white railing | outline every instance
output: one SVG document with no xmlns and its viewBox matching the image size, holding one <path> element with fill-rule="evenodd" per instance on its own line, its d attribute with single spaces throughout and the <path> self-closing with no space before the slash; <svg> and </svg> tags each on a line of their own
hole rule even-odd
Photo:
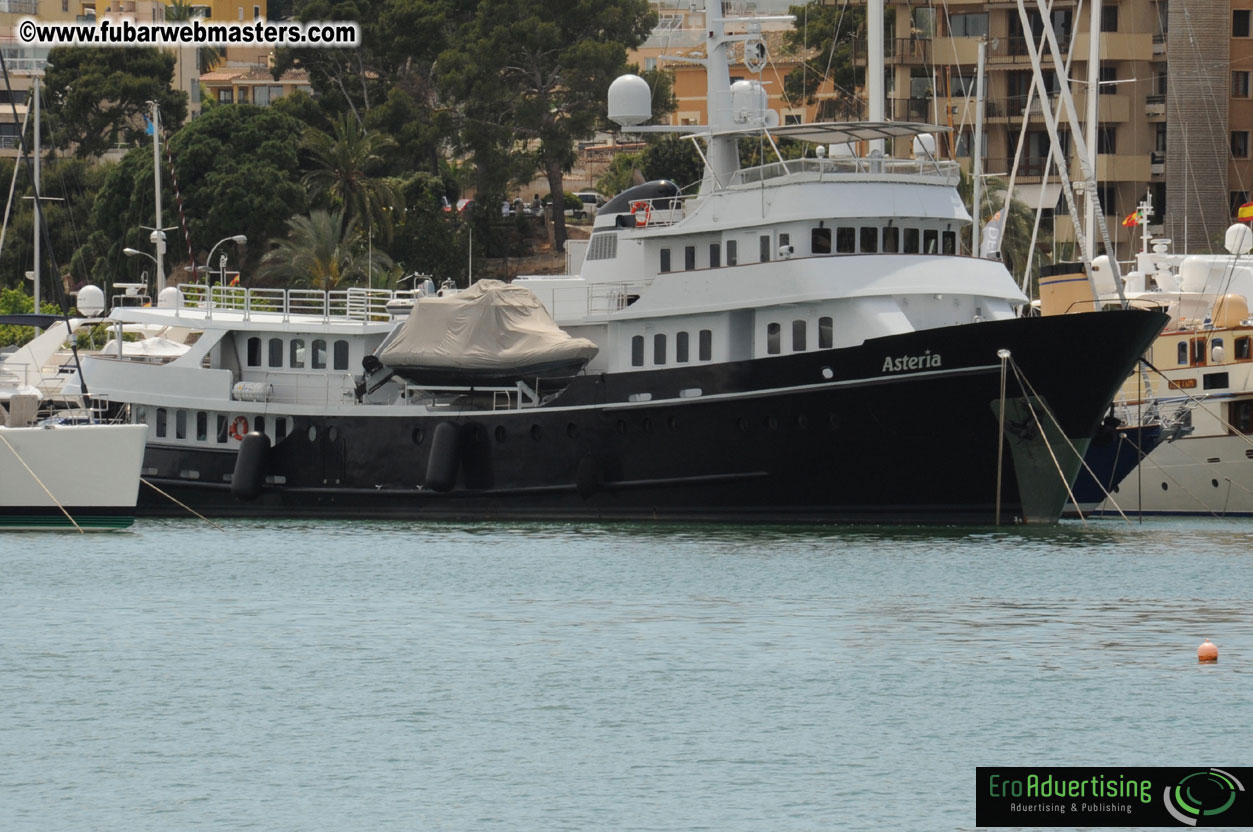
<svg viewBox="0 0 1253 832">
<path fill-rule="evenodd" d="M 203 311 L 206 317 L 213 318 L 215 311 L 241 314 L 244 320 L 251 320 L 253 315 L 280 315 L 285 323 L 294 316 L 320 318 L 324 321 L 388 322 L 394 318 L 385 304 L 398 297 L 411 297 L 412 293 L 378 289 L 351 288 L 326 292 L 320 290 L 252 288 L 217 285 L 208 288 L 202 284 L 179 284 L 179 289 L 183 297 L 182 308 Z"/>
<path fill-rule="evenodd" d="M 761 183 L 770 180 L 807 175 L 821 179 L 826 176 L 856 174 L 880 176 L 922 176 L 955 183 L 959 177 L 959 167 L 957 162 L 906 159 L 844 157 L 838 158 L 816 159 L 812 158 L 789 160 L 739 170 L 731 178 L 730 187 Z"/>
</svg>

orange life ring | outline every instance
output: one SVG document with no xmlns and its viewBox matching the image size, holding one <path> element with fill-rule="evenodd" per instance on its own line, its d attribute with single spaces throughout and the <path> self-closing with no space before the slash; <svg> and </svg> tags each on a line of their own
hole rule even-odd
<svg viewBox="0 0 1253 832">
<path fill-rule="evenodd" d="M 631 203 L 630 208 L 631 212 L 635 217 L 637 227 L 643 227 L 648 225 L 651 219 L 651 202 L 642 200 Z"/>
<path fill-rule="evenodd" d="M 248 420 L 242 415 L 236 417 L 231 424 L 229 434 L 236 440 L 242 440 L 243 436 L 247 434 L 249 430 Z"/>
</svg>

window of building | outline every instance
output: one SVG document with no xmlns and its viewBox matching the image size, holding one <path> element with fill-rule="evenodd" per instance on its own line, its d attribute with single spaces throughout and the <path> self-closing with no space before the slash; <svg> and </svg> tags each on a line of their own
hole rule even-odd
<svg viewBox="0 0 1253 832">
<path fill-rule="evenodd" d="M 767 350 L 768 354 L 779 354 L 781 351 L 781 325 L 778 323 L 769 323 L 767 327 Z"/>
<path fill-rule="evenodd" d="M 1117 195 L 1117 186 L 1113 183 L 1102 183 L 1097 185 L 1097 197 L 1103 213 L 1106 216 L 1116 215 Z"/>
<path fill-rule="evenodd" d="M 1101 19 L 1100 32 L 1118 32 L 1118 7 L 1115 5 L 1104 5 L 1101 10 Z"/>
<path fill-rule="evenodd" d="M 950 33 L 952 37 L 975 37 L 988 35 L 988 13 L 970 13 L 968 14 L 953 14 L 949 17 Z"/>
<path fill-rule="evenodd" d="M 900 228 L 893 226 L 882 228 L 882 251 L 886 253 L 896 253 L 900 251 L 899 246 Z"/>
<path fill-rule="evenodd" d="M 312 342 L 312 348 L 311 369 L 325 369 L 327 364 L 327 348 L 324 340 L 319 339 Z"/>
<path fill-rule="evenodd" d="M 281 338 L 270 338 L 268 341 L 268 367 L 282 367 L 283 351 L 283 343 Z"/>
<path fill-rule="evenodd" d="M 763 235 L 759 237 L 760 262 L 768 262 L 771 258 L 770 252 L 771 246 L 771 239 L 770 235 Z"/>
<path fill-rule="evenodd" d="M 247 341 L 247 363 L 249 367 L 261 366 L 261 339 L 258 337 L 250 337 Z"/>
<path fill-rule="evenodd" d="M 943 231 L 941 235 L 942 253 L 948 255 L 953 255 L 957 254 L 957 236 L 955 231 Z"/>
<path fill-rule="evenodd" d="M 199 410 L 196 414 L 196 440 L 202 442 L 207 441 L 208 435 L 208 416 L 206 412 Z"/>
<path fill-rule="evenodd" d="M 662 365 L 666 364 L 667 358 L 667 336 L 662 333 L 654 334 L 654 364 L 658 365 Z"/>
<path fill-rule="evenodd" d="M 833 318 L 828 316 L 819 317 L 818 326 L 818 349 L 828 349 L 833 347 Z"/>
<path fill-rule="evenodd" d="M 1161 153 L 1165 152 L 1167 148 L 1167 126 L 1165 122 L 1155 123 L 1155 137 L 1154 150 Z"/>
<path fill-rule="evenodd" d="M 1232 90 L 1231 94 L 1233 98 L 1246 98 L 1250 97 L 1250 71 L 1234 71 L 1231 73 L 1232 81 Z"/>
<path fill-rule="evenodd" d="M 879 227 L 860 227 L 860 251 L 864 253 L 876 253 L 878 250 L 878 243 Z"/>
<path fill-rule="evenodd" d="M 1245 38 L 1250 37 L 1250 22 L 1251 10 L 1233 10 L 1232 15 L 1232 37 Z"/>
<path fill-rule="evenodd" d="M 1186 365 L 1188 362 L 1188 341 L 1180 341 L 1177 345 L 1177 364 L 1182 365 Z"/>
<path fill-rule="evenodd" d="M 303 368 L 305 359 L 305 345 L 303 339 L 295 338 L 290 341 L 289 362 L 289 366 L 293 368 Z"/>
<path fill-rule="evenodd" d="M 219 89 L 217 92 L 218 101 L 222 103 L 234 103 L 233 89 Z"/>
<path fill-rule="evenodd" d="M 644 365 L 644 339 L 642 335 L 637 335 L 632 337 L 631 342 L 631 366 L 640 367 Z"/>
<path fill-rule="evenodd" d="M 335 370 L 347 370 L 349 366 L 349 343 L 345 340 L 336 340 L 333 345 L 333 366 Z"/>
<path fill-rule="evenodd" d="M 807 321 L 800 319 L 793 321 L 792 328 L 792 350 L 797 352 L 806 350 L 806 335 Z"/>
<path fill-rule="evenodd" d="M 187 433 L 187 412 L 183 410 L 177 410 L 175 416 L 175 439 L 186 439 Z"/>
<path fill-rule="evenodd" d="M 681 331 L 676 334 L 675 350 L 675 359 L 676 363 L 687 363 L 689 360 L 689 333 L 685 331 Z"/>
<path fill-rule="evenodd" d="M 715 243 L 709 245 L 709 268 L 716 268 L 720 266 L 720 262 L 721 248 L 719 244 Z"/>
<path fill-rule="evenodd" d="M 1101 125 L 1098 130 L 1097 138 L 1098 150 L 1098 154 L 1112 154 L 1116 153 L 1116 125 Z"/>
<path fill-rule="evenodd" d="M 831 231 L 829 228 L 822 227 L 811 229 L 811 253 L 816 255 L 821 254 L 829 254 L 831 251 Z"/>
<path fill-rule="evenodd" d="M 934 229 L 925 229 L 923 232 L 923 252 L 927 254 L 934 254 L 938 253 L 938 230 Z"/>
<path fill-rule="evenodd" d="M 784 115 L 784 125 L 791 125 L 803 123 L 803 115 L 798 113 L 788 113 Z"/>
<path fill-rule="evenodd" d="M 156 436 L 163 439 L 167 433 L 167 412 L 165 408 L 157 408 L 156 413 Z"/>
<path fill-rule="evenodd" d="M 228 423 L 225 414 L 217 414 L 216 419 L 216 441 L 220 444 L 225 444 L 228 440 Z"/>
<path fill-rule="evenodd" d="M 686 246 L 684 254 L 685 260 L 684 266 L 685 270 L 694 270 L 696 267 L 696 250 L 695 246 Z"/>
<path fill-rule="evenodd" d="M 733 266 L 737 264 L 737 241 L 732 239 L 726 241 L 726 261 L 728 266 Z"/>
<path fill-rule="evenodd" d="M 1231 153 L 1234 158 L 1244 159 L 1249 157 L 1249 131 L 1231 131 Z"/>
<path fill-rule="evenodd" d="M 837 253 L 855 253 L 856 249 L 856 230 L 852 227 L 840 227 L 836 229 L 836 249 Z"/>
<path fill-rule="evenodd" d="M 1099 94 L 1113 94 L 1117 92 L 1117 86 L 1114 82 L 1117 80 L 1117 67 L 1109 65 L 1101 65 L 1099 72 Z"/>
<path fill-rule="evenodd" d="M 660 249 L 660 272 L 666 273 L 671 271 L 671 256 L 670 249 L 666 248 Z"/>
<path fill-rule="evenodd" d="M 701 361 L 708 361 L 712 360 L 712 331 L 707 329 L 699 331 L 698 344 L 698 359 Z"/>
<path fill-rule="evenodd" d="M 253 5 L 253 19 L 257 20 L 261 18 L 261 7 L 258 5 Z"/>
<path fill-rule="evenodd" d="M 908 227 L 904 229 L 904 253 L 920 253 L 920 229 L 912 227 Z"/>
</svg>

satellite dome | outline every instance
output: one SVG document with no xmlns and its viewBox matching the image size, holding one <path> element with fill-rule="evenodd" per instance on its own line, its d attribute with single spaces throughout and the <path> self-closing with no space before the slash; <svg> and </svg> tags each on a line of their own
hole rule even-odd
<svg viewBox="0 0 1253 832">
<path fill-rule="evenodd" d="M 76 305 L 79 312 L 86 317 L 95 317 L 101 314 L 105 308 L 104 292 L 98 287 L 90 284 L 83 287 L 78 291 Z"/>
<path fill-rule="evenodd" d="M 628 74 L 617 77 L 608 90 L 608 117 L 622 126 L 640 125 L 651 117 L 651 91 L 646 81 L 638 75 Z"/>
</svg>

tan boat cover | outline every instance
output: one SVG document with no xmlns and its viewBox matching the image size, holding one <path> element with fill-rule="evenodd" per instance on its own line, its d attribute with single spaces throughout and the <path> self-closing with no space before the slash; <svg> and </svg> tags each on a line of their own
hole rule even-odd
<svg viewBox="0 0 1253 832">
<path fill-rule="evenodd" d="M 506 370 L 561 362 L 588 361 L 598 353 L 598 346 L 586 339 L 572 337 L 557 326 L 535 294 L 527 288 L 494 280 L 480 280 L 466 290 L 448 297 L 424 297 L 419 300 L 398 334 L 378 357 L 385 366 L 411 368 L 425 367 L 471 370 Z"/>
</svg>

